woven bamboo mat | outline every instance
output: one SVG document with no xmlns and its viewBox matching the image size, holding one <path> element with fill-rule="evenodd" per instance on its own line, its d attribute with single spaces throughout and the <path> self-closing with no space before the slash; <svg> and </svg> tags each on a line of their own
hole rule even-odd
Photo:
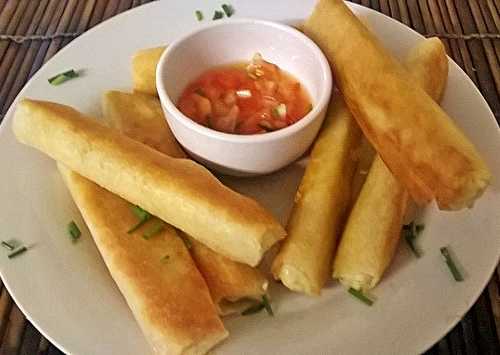
<svg viewBox="0 0 500 355">
<path fill-rule="evenodd" d="M 108 18 L 133 7 L 139 6 L 152 0 L 0 0 L 0 114 L 5 113 L 22 87 L 35 72 L 60 49 L 83 32 Z M 427 36 L 439 36 L 443 41 L 449 54 L 465 71 L 480 90 L 500 124 L 500 0 L 355 0 L 355 2 L 372 8 L 396 19 Z M 499 354 L 500 320 L 500 266 L 477 302 L 456 327 L 428 351 L 425 355 L 448 355 Z M 44 338 L 22 314 L 0 281 L 0 355 L 20 354 L 24 355 L 43 354 L 62 354 L 59 350 Z"/>
</svg>

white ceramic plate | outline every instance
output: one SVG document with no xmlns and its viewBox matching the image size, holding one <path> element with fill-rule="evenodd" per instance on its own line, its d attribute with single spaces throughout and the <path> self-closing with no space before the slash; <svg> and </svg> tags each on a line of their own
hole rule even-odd
<svg viewBox="0 0 500 355">
<path fill-rule="evenodd" d="M 337 284 L 330 284 L 321 297 L 311 298 L 291 293 L 276 284 L 271 288 L 276 316 L 272 319 L 263 313 L 249 317 L 235 317 L 224 320 L 232 336 L 216 350 L 216 354 L 410 354 L 424 351 L 447 332 L 473 304 L 484 287 L 497 263 L 500 252 L 500 159 L 500 137 L 498 127 L 486 103 L 472 83 L 456 64 L 450 62 L 450 74 L 443 105 L 477 146 L 493 170 L 494 182 L 472 210 L 453 213 L 438 212 L 433 206 L 425 210 L 422 219 L 427 227 L 418 242 L 426 254 L 417 261 L 402 244 L 393 264 L 380 285 L 373 293 L 378 300 L 371 308 L 354 299 Z M 10 128 L 13 111 L 11 107 L 0 128 L 0 239 L 16 238 L 33 247 L 25 255 L 9 260 L 6 251 L 0 251 L 0 270 L 3 281 L 22 310 L 41 332 L 64 351 L 74 354 L 147 354 L 149 349 L 125 302 L 107 271 L 87 230 L 83 228 L 83 238 L 74 245 L 66 235 L 66 225 L 71 220 L 84 224 L 59 176 L 53 161 L 36 151 L 16 143 Z M 50 100 L 71 105 L 91 115 L 100 115 L 100 94 L 109 89 L 131 89 L 130 59 L 133 52 L 141 48 L 164 44 L 199 25 L 194 16 L 195 9 L 202 9 L 207 21 L 220 2 L 186 0 L 181 2 L 165 1 L 149 4 L 113 18 L 73 41 L 42 68 L 21 92 L 20 96 Z M 231 186 L 258 199 L 285 222 L 303 168 L 300 163 L 265 178 L 227 181 Z M 304 19 L 311 10 L 315 1 L 232 1 L 238 16 L 253 17 L 289 22 Z M 354 5 L 350 5 L 397 56 L 401 56 L 422 37 L 395 21 L 373 11 Z M 449 244 L 465 271 L 465 282 L 455 283 L 440 256 L 439 247 Z M 54 88 L 47 83 L 47 78 L 68 68 L 85 69 L 85 76 Z"/>
</svg>

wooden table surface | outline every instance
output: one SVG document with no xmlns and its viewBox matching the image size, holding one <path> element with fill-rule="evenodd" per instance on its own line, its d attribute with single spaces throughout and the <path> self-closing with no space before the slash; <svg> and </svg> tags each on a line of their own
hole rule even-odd
<svg viewBox="0 0 500 355">
<path fill-rule="evenodd" d="M 152 0 L 0 0 L 0 121 L 19 91 L 36 71 L 59 50 L 80 34 L 99 23 L 121 12 Z M 473 81 L 486 99 L 499 123 L 500 119 L 500 0 L 356 0 L 355 2 L 374 9 L 394 18 L 427 36 L 437 35 L 443 40 L 449 55 L 460 65 Z M 472 308 L 454 328 L 425 354 L 447 355 L 500 354 L 500 268 L 497 267 L 492 279 Z M 44 338 L 24 316 L 12 300 L 9 294 L 0 281 L 0 354 L 61 354 L 59 350 Z"/>
</svg>

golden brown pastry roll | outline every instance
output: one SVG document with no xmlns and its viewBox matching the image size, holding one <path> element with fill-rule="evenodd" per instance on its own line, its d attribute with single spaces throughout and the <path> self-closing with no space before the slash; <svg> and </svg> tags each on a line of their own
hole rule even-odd
<svg viewBox="0 0 500 355">
<path fill-rule="evenodd" d="M 488 184 L 491 177 L 491 173 L 473 145 L 434 100 L 412 81 L 403 67 L 381 44 L 378 40 L 356 17 L 342 0 L 320 0 L 304 26 L 304 32 L 317 43 L 330 61 L 336 82 L 345 99 L 346 103 L 363 132 L 392 172 L 405 186 L 415 202 L 422 205 L 435 199 L 440 209 L 459 209 L 472 205 L 475 199 L 479 197 Z"/>
<path fill-rule="evenodd" d="M 234 260 L 256 266 L 266 251 L 286 234 L 281 225 L 266 210 L 253 200 L 235 192 L 223 185 L 205 168 L 191 160 L 171 158 L 139 142 L 133 140 L 83 115 L 70 107 L 54 103 L 24 99 L 18 104 L 13 123 L 13 129 L 19 141 L 40 150 L 69 168 L 119 196 L 139 206 L 168 223 L 182 230 L 214 250 Z"/>
<path fill-rule="evenodd" d="M 194 260 L 207 283 L 214 301 L 218 308 L 220 313 L 224 315 L 245 309 L 248 305 L 248 301 L 254 299 L 260 300 L 267 290 L 268 281 L 261 271 L 248 265 L 233 261 L 213 251 L 202 244 L 191 238 L 192 246 L 190 250 Z M 165 119 L 158 99 L 148 95 L 132 94 L 116 91 L 109 91 L 103 95 L 103 113 L 110 126 L 118 130 L 131 138 L 147 144 L 161 152 L 176 158 L 182 158 L 186 156 L 172 134 Z"/>
<path fill-rule="evenodd" d="M 392 260 L 400 237 L 403 221 L 407 208 L 409 196 L 405 188 L 392 174 L 378 155 L 377 155 L 370 169 L 366 180 L 348 218 L 333 264 L 333 277 L 340 280 L 345 286 L 366 291 L 376 286 Z M 404 62 L 414 83 L 424 88 L 437 101 L 441 98 L 447 80 L 448 68 L 448 63 L 444 47 L 440 40 L 435 38 L 420 41 L 410 52 Z"/>
<path fill-rule="evenodd" d="M 160 46 L 162 47 L 157 47 L 140 50 L 135 53 L 132 59 L 132 71 L 133 87 L 134 91 L 156 96 L 157 92 L 155 77 L 156 77 L 156 66 L 162 54 L 166 48 L 166 46 Z"/>
<path fill-rule="evenodd" d="M 107 91 L 102 98 L 102 107 L 104 118 L 108 126 L 133 139 L 151 147 L 160 152 L 174 158 L 186 158 L 186 155 L 178 143 L 170 130 L 166 121 L 158 98 L 153 96 L 137 93 L 132 94 L 118 91 Z"/>
<path fill-rule="evenodd" d="M 407 70 L 410 80 L 415 84 L 419 86 L 434 100 L 438 103 L 440 102 L 447 83 L 448 73 L 448 61 L 445 48 L 440 39 L 436 37 L 432 37 L 421 41 L 410 50 L 406 56 L 403 64 Z"/>
<path fill-rule="evenodd" d="M 267 293 L 268 281 L 261 271 L 257 269 L 241 263 L 235 262 L 213 251 L 202 244 L 191 238 L 191 254 L 209 287 L 212 298 L 222 316 L 243 311 L 255 303 L 256 300 L 261 301 L 263 296 Z"/>
<path fill-rule="evenodd" d="M 351 187 L 351 195 L 350 206 L 353 206 L 356 201 L 360 191 L 366 179 L 369 170 L 371 166 L 376 155 L 375 151 L 369 142 L 363 137 L 359 151 L 359 157 L 353 179 Z"/>
<path fill-rule="evenodd" d="M 376 156 L 357 200 L 350 214 L 340 241 L 333 265 L 333 276 L 346 286 L 365 291 L 374 287 L 379 281 L 393 257 L 400 236 L 403 218 L 405 214 L 409 196 L 406 190 L 391 173 L 379 156 Z"/>
<path fill-rule="evenodd" d="M 295 201 L 287 227 L 288 235 L 272 264 L 273 277 L 282 281 L 285 286 L 294 291 L 315 295 L 319 294 L 331 272 L 331 264 L 337 237 L 341 232 L 345 216 L 350 204 L 352 179 L 359 156 L 362 134 L 339 93 L 334 93 L 322 128 L 314 144 L 308 164 L 296 195 Z"/>
<path fill-rule="evenodd" d="M 137 223 L 137 219 L 132 212 L 130 203 L 106 190 L 89 180 L 58 164 L 59 169 L 76 203 L 111 274 L 133 313 L 155 354 L 204 354 L 228 335 L 220 319 L 205 282 L 192 259 L 183 241 L 177 234 L 175 229 L 165 224 L 163 231 L 147 240 L 141 235 L 159 221 L 152 221 L 133 234 L 127 234 L 128 230 Z"/>
</svg>

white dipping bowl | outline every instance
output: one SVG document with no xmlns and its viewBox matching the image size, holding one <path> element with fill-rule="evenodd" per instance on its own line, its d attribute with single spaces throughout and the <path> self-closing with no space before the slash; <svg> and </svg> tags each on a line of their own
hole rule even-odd
<svg viewBox="0 0 500 355">
<path fill-rule="evenodd" d="M 326 58 L 314 42 L 294 28 L 273 22 L 251 19 L 230 19 L 215 21 L 173 42 L 161 56 L 156 73 L 156 81 L 159 97 L 169 125 L 176 138 L 187 152 L 196 160 L 210 168 L 225 174 L 240 176 L 249 176 L 269 173 L 277 170 L 289 164 L 304 154 L 313 141 L 319 130 L 324 119 L 332 88 L 331 71 Z M 273 63 L 294 76 L 307 89 L 313 104 L 313 110 L 297 122 L 280 130 L 260 134 L 246 135 L 232 134 L 216 131 L 199 124 L 184 115 L 176 106 L 177 102 L 186 86 L 206 70 L 221 65 L 250 60 L 257 51 L 265 60 Z"/>
</svg>

